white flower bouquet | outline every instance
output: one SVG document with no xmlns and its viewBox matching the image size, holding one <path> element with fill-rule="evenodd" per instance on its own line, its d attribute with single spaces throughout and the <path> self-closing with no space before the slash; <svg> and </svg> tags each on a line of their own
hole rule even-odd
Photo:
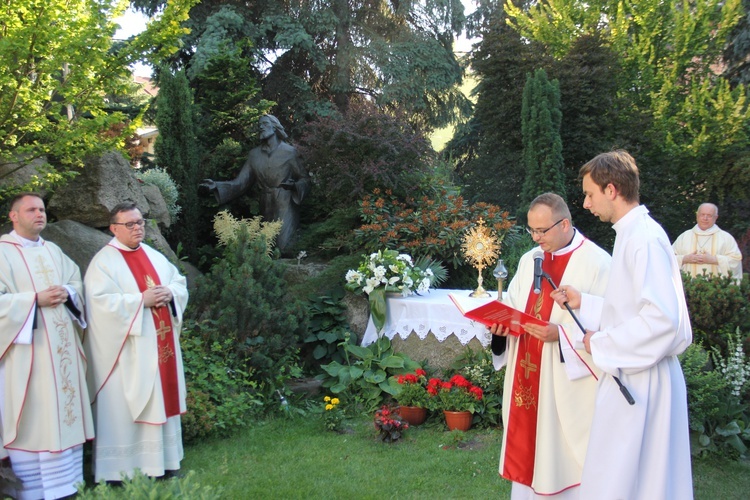
<svg viewBox="0 0 750 500">
<path fill-rule="evenodd" d="M 414 264 L 410 255 L 406 254 L 400 254 L 394 250 L 382 250 L 365 257 L 356 270 L 349 270 L 346 274 L 346 288 L 351 291 L 368 295 L 371 313 L 376 328 L 380 333 L 385 323 L 386 308 L 385 303 L 385 292 L 391 292 L 398 293 L 405 297 L 415 293 L 419 294 L 427 292 L 435 284 L 444 280 L 446 275 L 445 270 L 440 264 L 427 260 L 422 263 Z"/>
</svg>

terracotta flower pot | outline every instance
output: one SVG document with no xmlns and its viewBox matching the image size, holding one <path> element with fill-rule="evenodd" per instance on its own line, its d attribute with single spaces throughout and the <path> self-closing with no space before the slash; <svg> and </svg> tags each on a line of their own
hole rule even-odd
<svg viewBox="0 0 750 500">
<path fill-rule="evenodd" d="M 423 423 L 426 419 L 427 415 L 427 409 L 422 407 L 408 406 L 401 406 L 398 408 L 398 412 L 402 419 L 406 421 L 411 425 L 419 425 Z"/>
<path fill-rule="evenodd" d="M 462 411 L 460 412 L 444 410 L 443 412 L 448 429 L 451 430 L 457 429 L 463 431 L 467 431 L 471 427 L 472 419 L 472 413 L 468 411 Z"/>
</svg>

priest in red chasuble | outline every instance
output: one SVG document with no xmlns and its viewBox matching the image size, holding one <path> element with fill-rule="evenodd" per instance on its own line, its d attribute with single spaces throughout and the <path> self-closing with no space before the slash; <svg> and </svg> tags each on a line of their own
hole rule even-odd
<svg viewBox="0 0 750 500">
<path fill-rule="evenodd" d="M 115 236 L 91 261 L 84 279 L 88 326 L 84 344 L 90 365 L 88 381 L 93 406 L 97 437 L 94 442 L 94 473 L 96 481 L 120 481 L 123 474 L 130 477 L 137 468 L 149 476 L 158 477 L 179 469 L 183 455 L 180 415 L 186 411 L 186 391 L 179 339 L 183 316 L 188 300 L 186 280 L 162 254 L 142 242 L 145 232 L 145 222 L 139 209 L 131 202 L 116 205 L 111 213 L 110 230 Z"/>
<path fill-rule="evenodd" d="M 511 499 L 549 498 L 576 499 L 589 436 L 599 371 L 594 365 L 582 342 L 583 334 L 568 311 L 556 304 L 550 295 L 554 289 L 546 279 L 542 279 L 540 294 L 534 291 L 535 257 L 542 260 L 542 269 L 556 285 L 575 283 L 594 295 L 603 295 L 609 277 L 610 255 L 585 237 L 573 225 L 569 209 L 561 196 L 547 192 L 533 200 L 528 211 L 528 231 L 538 246 L 523 255 L 503 302 L 550 323 L 545 327 L 530 324 L 519 338 L 496 326 L 491 327 L 493 359 L 496 369 L 506 366 L 503 399 L 503 418 L 504 430 L 499 471 L 501 476 L 513 482 Z"/>
</svg>

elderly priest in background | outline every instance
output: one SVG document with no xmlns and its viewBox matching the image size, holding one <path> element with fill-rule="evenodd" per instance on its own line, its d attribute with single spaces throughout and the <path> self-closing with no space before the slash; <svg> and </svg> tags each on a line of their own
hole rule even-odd
<svg viewBox="0 0 750 500">
<path fill-rule="evenodd" d="M 183 316 L 188 300 L 186 280 L 162 254 L 143 243 L 145 222 L 141 213 L 134 203 L 120 203 L 111 210 L 110 230 L 115 237 L 95 255 L 88 268 L 84 280 L 89 326 L 84 344 L 90 365 L 89 386 L 93 402 L 97 437 L 94 443 L 94 473 L 96 481 L 120 481 L 122 474 L 131 478 L 137 468 L 148 476 L 158 477 L 179 469 L 183 453 L 180 415 L 186 411 L 186 391 L 179 340 Z"/>
<path fill-rule="evenodd" d="M 727 275 L 731 273 L 738 285 L 742 279 L 742 256 L 739 248 L 734 238 L 727 232 L 720 229 L 716 222 L 718 218 L 718 207 L 710 203 L 703 203 L 698 209 L 696 216 L 697 223 L 694 227 L 680 235 L 675 241 L 672 246 L 682 271 L 689 273 L 693 277 L 704 273 L 709 274 Z"/>
</svg>

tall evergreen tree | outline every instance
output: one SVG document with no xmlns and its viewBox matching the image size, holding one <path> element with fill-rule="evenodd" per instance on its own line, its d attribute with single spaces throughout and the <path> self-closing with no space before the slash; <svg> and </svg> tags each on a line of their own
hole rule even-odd
<svg viewBox="0 0 750 500">
<path fill-rule="evenodd" d="M 525 168 L 525 175 L 518 217 L 523 217 L 531 201 L 537 196 L 545 192 L 554 192 L 565 198 L 565 178 L 563 172 L 562 141 L 560 135 L 561 118 L 559 81 L 555 80 L 550 81 L 544 69 L 537 69 L 533 75 L 528 76 L 524 89 L 522 109 L 523 156 Z"/>
<path fill-rule="evenodd" d="M 200 179 L 198 172 L 198 155 L 194 119 L 193 95 L 184 72 L 180 71 L 174 74 L 167 70 L 161 70 L 159 78 L 159 92 L 156 103 L 157 110 L 155 121 L 160 133 L 154 147 L 158 165 L 166 170 L 177 184 L 179 191 L 178 203 L 182 208 L 181 222 L 175 225 L 169 235 L 170 242 L 174 247 L 180 242 L 190 258 L 196 258 L 199 242 L 196 228 L 200 218 L 200 208 L 198 196 L 198 186 Z"/>
<path fill-rule="evenodd" d="M 543 65 L 546 59 L 539 45 L 525 41 L 505 23 L 505 18 L 501 12 L 493 15 L 482 29 L 482 41 L 471 56 L 471 66 L 479 82 L 474 90 L 476 101 L 474 114 L 469 123 L 459 128 L 443 153 L 457 162 L 457 170 L 467 198 L 496 204 L 513 213 L 518 209 L 524 176 L 524 166 L 522 157 L 523 143 L 521 132 L 521 103 L 526 74 Z"/>
<path fill-rule="evenodd" d="M 724 50 L 723 57 L 725 65 L 724 75 L 733 85 L 742 84 L 746 86 L 750 84 L 750 0 L 742 0 L 743 15 L 735 27 Z"/>
<path fill-rule="evenodd" d="M 700 202 L 730 192 L 750 192 L 748 184 L 739 189 L 726 183 L 745 182 L 747 175 L 736 175 L 744 170 L 750 156 L 750 116 L 747 112 L 747 87 L 740 82 L 744 26 L 740 22 L 745 12 L 741 0 L 701 0 L 693 2 L 678 0 L 647 0 L 623 3 L 615 0 L 604 0 L 592 3 L 578 3 L 567 0 L 549 0 L 531 8 L 519 8 L 507 4 L 511 24 L 525 37 L 546 46 L 556 58 L 564 57 L 582 34 L 602 32 L 622 68 L 616 78 L 618 99 L 627 104 L 620 106 L 618 120 L 624 135 L 612 142 L 611 147 L 626 147 L 636 154 L 642 177 L 642 200 L 671 235 L 675 236 L 692 224 L 695 208 Z M 718 73 L 723 58 L 731 61 L 729 77 L 734 87 Z M 743 215 L 745 228 L 748 219 L 746 211 Z"/>
<path fill-rule="evenodd" d="M 394 2 L 386 0 L 332 0 L 308 2 L 281 0 L 262 0 L 255 2 L 227 2 L 223 0 L 203 0 L 191 10 L 188 25 L 191 32 L 183 38 L 184 45 L 175 64 L 190 68 L 195 64 L 201 64 L 219 51 L 223 41 L 233 45 L 251 39 L 258 61 L 254 68 L 263 88 L 263 96 L 278 103 L 275 114 L 287 125 L 305 121 L 311 117 L 346 111 L 351 98 L 366 97 L 384 108 L 396 107 L 408 110 L 414 122 L 426 129 L 448 124 L 460 114 L 469 114 L 471 105 L 459 90 L 463 69 L 453 51 L 453 41 L 464 28 L 464 8 L 460 0 L 426 0 L 418 2 Z M 154 12 L 165 4 L 167 0 L 135 0 L 133 4 L 147 12 Z"/>
</svg>

